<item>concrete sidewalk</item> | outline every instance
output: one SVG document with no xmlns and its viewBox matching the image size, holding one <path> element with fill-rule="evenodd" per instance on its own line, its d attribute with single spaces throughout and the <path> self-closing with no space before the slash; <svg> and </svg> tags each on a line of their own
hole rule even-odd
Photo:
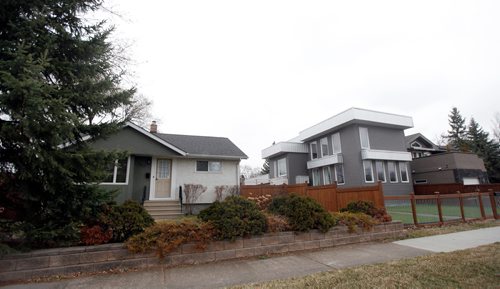
<svg viewBox="0 0 500 289">
<path fill-rule="evenodd" d="M 134 288 L 217 288 L 234 285 L 303 276 L 315 273 L 360 265 L 378 263 L 424 255 L 443 251 L 447 252 L 462 249 L 471 248 L 500 241 L 500 227 L 489 228 L 450 234 L 399 241 L 391 243 L 368 243 L 344 246 L 321 250 L 260 259 L 248 259 L 173 268 L 157 268 L 139 272 L 93 276 L 47 283 L 40 283 L 13 285 L 5 288 Z M 442 247 L 444 242 L 449 244 L 446 248 Z"/>
</svg>

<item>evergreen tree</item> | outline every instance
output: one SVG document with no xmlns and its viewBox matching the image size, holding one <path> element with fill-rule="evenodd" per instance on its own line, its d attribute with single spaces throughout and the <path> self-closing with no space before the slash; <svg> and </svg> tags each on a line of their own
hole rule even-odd
<svg viewBox="0 0 500 289">
<path fill-rule="evenodd" d="M 460 151 L 467 151 L 466 132 L 465 118 L 463 118 L 457 108 L 453 107 L 449 115 L 449 121 L 450 129 L 447 136 L 449 146 L 453 147 L 453 150 Z"/>
<path fill-rule="evenodd" d="M 270 160 L 266 159 L 261 170 L 261 174 L 263 175 L 271 173 L 270 172 L 270 166 L 269 161 Z"/>
<path fill-rule="evenodd" d="M 489 133 L 485 132 L 477 122 L 472 117 L 468 127 L 467 136 L 467 140 L 468 146 L 472 152 L 476 153 L 484 162 L 488 175 L 490 182 L 497 183 L 495 182 L 500 182 L 500 145 L 494 141 L 489 139 Z"/>
<path fill-rule="evenodd" d="M 91 23 L 82 16 L 100 8 L 102 0 L 0 0 L 0 190 L 0 204 L 16 213 L 8 217 L 22 223 L 27 238 L 32 244 L 39 243 L 71 241 L 77 237 L 77 227 L 85 218 L 95 215 L 102 203 L 110 200 L 112 196 L 93 185 L 103 179 L 105 167 L 117 157 L 116 153 L 95 152 L 89 149 L 82 137 L 87 135 L 95 138 L 107 135 L 119 128 L 129 116 L 123 114 L 124 107 L 130 105 L 136 88 L 122 89 L 120 83 L 125 72 L 117 66 L 119 62 L 114 48 L 108 39 L 112 30 L 103 22 Z"/>
</svg>

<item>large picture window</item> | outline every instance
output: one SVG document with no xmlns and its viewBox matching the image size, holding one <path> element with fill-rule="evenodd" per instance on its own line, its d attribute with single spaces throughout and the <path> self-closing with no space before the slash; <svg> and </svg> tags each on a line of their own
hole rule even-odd
<svg viewBox="0 0 500 289">
<path fill-rule="evenodd" d="M 335 167 L 335 173 L 337 184 L 343 184 L 345 183 L 344 170 L 343 165 L 341 164 L 336 164 Z"/>
<path fill-rule="evenodd" d="M 328 185 L 332 183 L 332 181 L 331 170 L 329 166 L 325 167 L 323 167 L 323 175 L 324 185 Z"/>
<path fill-rule="evenodd" d="M 321 157 L 324 157 L 329 155 L 328 140 L 327 138 L 323 138 L 320 140 L 321 152 Z"/>
<path fill-rule="evenodd" d="M 359 129 L 361 146 L 362 149 L 370 149 L 370 144 L 369 140 L 368 129 L 364 127 L 360 127 Z"/>
<path fill-rule="evenodd" d="M 401 182 L 406 183 L 410 182 L 409 181 L 407 165 L 408 164 L 404 162 L 400 162 L 399 165 L 400 172 L 401 178 Z"/>
<path fill-rule="evenodd" d="M 219 161 L 196 161 L 196 171 L 199 172 L 220 172 L 221 170 L 221 162 Z"/>
<path fill-rule="evenodd" d="M 390 161 L 387 163 L 389 175 L 389 180 L 391 183 L 395 183 L 399 181 L 398 180 L 396 168 L 396 163 L 392 161 Z"/>
<path fill-rule="evenodd" d="M 340 133 L 336 133 L 332 135 L 333 152 L 334 154 L 341 153 L 341 146 Z"/>
<path fill-rule="evenodd" d="M 278 173 L 278 177 L 282 177 L 287 176 L 287 169 L 286 162 L 286 158 L 282 158 L 277 161 Z"/>
<path fill-rule="evenodd" d="M 386 175 L 384 163 L 383 161 L 376 161 L 375 165 L 376 167 L 377 176 L 377 180 L 382 182 L 385 183 L 386 181 Z"/>
<path fill-rule="evenodd" d="M 130 158 L 127 157 L 120 159 L 109 165 L 107 172 L 107 176 L 103 183 L 106 184 L 127 184 L 128 182 L 128 175 L 129 159 Z"/>
<path fill-rule="evenodd" d="M 364 178 L 366 183 L 374 183 L 373 172 L 372 162 L 368 160 L 365 160 L 364 162 L 363 160 Z"/>
<path fill-rule="evenodd" d="M 312 142 L 310 145 L 311 155 L 311 159 L 317 159 L 318 157 L 318 153 L 317 142 Z"/>
</svg>

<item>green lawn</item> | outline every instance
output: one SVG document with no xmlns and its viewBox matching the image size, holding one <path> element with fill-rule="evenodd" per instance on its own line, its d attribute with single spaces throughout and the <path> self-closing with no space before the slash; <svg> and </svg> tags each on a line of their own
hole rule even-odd
<svg viewBox="0 0 500 289">
<path fill-rule="evenodd" d="M 439 222 L 438 210 L 436 204 L 417 204 L 416 208 L 418 221 L 420 223 L 426 223 Z M 394 220 L 399 220 L 406 224 L 412 224 L 413 220 L 411 208 L 409 204 L 407 205 L 398 205 L 394 206 L 390 205 L 385 206 L 388 212 Z M 447 205 L 443 204 L 441 207 L 444 220 L 448 220 L 461 219 L 460 207 L 456 205 Z M 472 219 L 481 218 L 481 215 L 479 206 L 464 206 L 464 212 L 466 219 Z M 492 216 L 491 206 L 484 206 L 486 216 Z"/>
</svg>

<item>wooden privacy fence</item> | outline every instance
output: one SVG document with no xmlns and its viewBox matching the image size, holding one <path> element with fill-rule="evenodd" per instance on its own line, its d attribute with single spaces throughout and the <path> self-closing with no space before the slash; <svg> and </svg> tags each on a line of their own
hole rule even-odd
<svg viewBox="0 0 500 289">
<path fill-rule="evenodd" d="M 489 192 L 457 193 L 458 194 L 441 194 L 437 192 L 431 195 L 417 195 L 413 194 L 398 196 L 388 196 L 384 197 L 386 209 L 394 220 L 400 220 L 407 224 L 413 224 L 417 226 L 424 224 L 443 224 L 447 222 L 453 222 L 460 221 L 464 222 L 472 220 L 492 218 L 499 219 L 497 208 L 500 204 L 500 199 L 491 191 Z"/>
<path fill-rule="evenodd" d="M 491 190 L 495 192 L 500 192 L 500 183 L 490 184 L 466 185 L 459 183 L 448 183 L 444 184 L 414 184 L 414 193 L 417 195 L 426 195 L 433 194 L 438 191 L 441 194 L 455 194 L 458 192 L 464 193 L 481 192 L 486 192 Z"/>
<path fill-rule="evenodd" d="M 340 188 L 335 184 L 323 186 L 308 186 L 307 184 L 287 185 L 244 185 L 240 187 L 240 195 L 246 198 L 264 196 L 268 195 L 272 197 L 294 193 L 299 195 L 311 197 L 320 203 L 327 211 L 338 211 L 342 208 L 346 207 L 348 203 L 360 200 L 373 202 L 376 207 L 384 208 L 383 188 L 380 182 L 376 185 L 372 186 L 368 186 L 348 188 Z"/>
</svg>

